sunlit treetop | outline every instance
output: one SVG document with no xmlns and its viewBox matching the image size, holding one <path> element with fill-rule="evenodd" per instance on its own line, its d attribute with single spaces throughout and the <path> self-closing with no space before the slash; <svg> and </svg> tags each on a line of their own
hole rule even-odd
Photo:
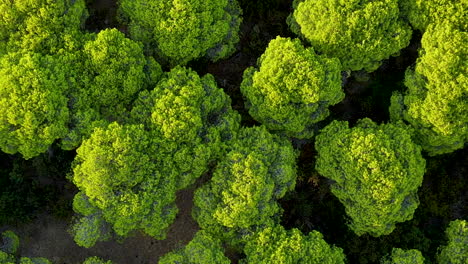
<svg viewBox="0 0 468 264">
<path fill-rule="evenodd" d="M 281 225 L 276 225 L 264 229 L 256 233 L 248 239 L 244 252 L 247 257 L 239 262 L 245 264 L 266 264 L 273 263 L 284 264 L 297 263 L 320 264 L 345 264 L 345 256 L 341 248 L 329 245 L 323 238 L 322 234 L 317 231 L 313 231 L 306 235 L 297 229 L 285 230 Z"/>
<path fill-rule="evenodd" d="M 408 250 L 404 250 L 400 248 L 393 248 L 390 256 L 383 257 L 380 263 L 383 264 L 424 264 L 425 259 L 424 258 L 419 250 L 414 249 Z"/>
<path fill-rule="evenodd" d="M 130 35 L 133 39 L 143 42 L 147 48 L 156 56 L 172 65 L 183 65 L 194 59 L 206 57 L 214 61 L 232 54 L 239 39 L 238 32 L 241 20 L 241 11 L 236 0 L 190 0 L 180 1 L 176 0 L 162 1 L 130 0 L 120 0 L 120 9 L 124 18 L 124 23 L 128 23 Z"/>
<path fill-rule="evenodd" d="M 414 28 L 424 32 L 429 25 L 432 24 L 449 23 L 461 27 L 466 31 L 468 28 L 467 18 L 468 6 L 468 1 L 464 0 L 400 0 L 401 12 L 404 17 L 409 20 L 409 21 Z"/>
<path fill-rule="evenodd" d="M 455 220 L 450 223 L 445 232 L 448 239 L 448 242 L 439 248 L 439 253 L 437 257 L 438 263 L 443 264 L 462 264 L 467 263 L 468 259 L 468 222 L 465 220 Z"/>
<path fill-rule="evenodd" d="M 34 52 L 39 52 L 49 54 L 57 53 L 61 49 L 65 47 L 64 43 L 66 39 L 76 35 L 83 26 L 88 15 L 84 0 L 78 0 L 74 1 L 66 0 L 19 0 L 11 1 L 5 0 L 0 2 L 0 43 L 4 44 L 0 46 L 0 54 L 6 53 L 1 51 L 5 49 L 12 51 L 18 49 L 25 49 Z"/>
<path fill-rule="evenodd" d="M 98 257 L 90 257 L 86 259 L 83 263 L 84 264 L 112 264 L 112 262 L 110 261 L 106 261 Z"/>
<path fill-rule="evenodd" d="M 278 37 L 269 43 L 268 47 L 258 61 L 258 69 L 251 67 L 244 72 L 243 81 L 241 85 L 241 91 L 247 100 L 246 105 L 253 118 L 266 126 L 269 130 L 277 131 L 288 136 L 300 138 L 309 138 L 313 136 L 314 124 L 326 118 L 329 114 L 328 106 L 336 104 L 344 98 L 344 94 L 341 88 L 341 65 L 339 59 L 316 55 L 313 48 L 304 48 L 298 39 L 293 39 Z"/>
<path fill-rule="evenodd" d="M 417 188 L 421 186 L 425 168 L 425 161 L 422 156 L 420 147 L 412 141 L 411 129 L 400 122 L 396 124 L 383 124 L 379 125 L 368 119 L 361 119 L 354 128 L 349 128 L 346 121 L 334 121 L 323 129 L 316 139 L 315 146 L 318 153 L 316 168 L 321 175 L 332 180 L 331 191 L 344 205 L 347 215 L 351 218 L 350 227 L 358 236 L 367 233 L 376 237 L 391 233 L 394 229 L 396 223 L 410 220 L 418 205 Z"/>
<path fill-rule="evenodd" d="M 395 54 L 408 45 L 411 37 L 411 28 L 400 18 L 398 0 L 342 0 L 338 1 L 322 0 L 295 0 L 293 4 L 294 10 L 293 14 L 288 18 L 288 22 L 293 32 L 305 38 L 317 52 L 333 57 L 339 58 L 343 66 L 343 70 L 351 70 L 355 71 L 363 69 L 369 72 L 378 68 L 383 60 Z"/>
<path fill-rule="evenodd" d="M 68 83 L 65 75 L 57 58 L 49 55 L 43 56 L 37 53 L 20 52 L 11 53 L 0 58 L 0 148 L 5 152 L 11 154 L 20 152 L 26 160 L 45 152 L 54 141 L 65 136 L 68 130 L 67 125 L 69 118 L 66 93 L 68 88 Z"/>
<path fill-rule="evenodd" d="M 223 249 L 220 239 L 214 238 L 205 231 L 202 230 L 197 232 L 192 240 L 184 247 L 178 250 L 176 250 L 167 254 L 160 259 L 158 263 L 161 264 L 228 264 L 232 262 L 224 255 L 224 247 Z"/>
<path fill-rule="evenodd" d="M 405 78 L 405 85 L 409 89 L 402 94 L 397 93 L 393 96 L 390 109 L 391 119 L 396 120 L 403 119 L 416 129 L 415 141 L 432 156 L 451 152 L 457 149 L 463 148 L 468 139 L 468 67 L 466 63 L 468 59 L 468 32 L 448 23 L 442 24 L 429 26 L 422 39 L 422 48 L 414 69 L 407 70 Z"/>
</svg>

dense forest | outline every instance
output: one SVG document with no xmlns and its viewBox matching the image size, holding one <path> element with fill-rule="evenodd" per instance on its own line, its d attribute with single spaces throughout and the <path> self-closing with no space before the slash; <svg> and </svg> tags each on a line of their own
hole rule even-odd
<svg viewBox="0 0 468 264">
<path fill-rule="evenodd" d="M 0 0 L 0 264 L 129 264 L 150 263 L 173 264 L 271 264 L 353 264 L 468 264 L 468 0 Z"/>
</svg>

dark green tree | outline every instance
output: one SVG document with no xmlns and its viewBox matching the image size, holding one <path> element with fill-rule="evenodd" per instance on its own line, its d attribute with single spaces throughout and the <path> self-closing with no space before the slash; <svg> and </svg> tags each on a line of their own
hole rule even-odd
<svg viewBox="0 0 468 264">
<path fill-rule="evenodd" d="M 445 232 L 448 239 L 448 244 L 444 245 L 439 248 L 439 253 L 437 259 L 439 264 L 464 264 L 468 262 L 468 224 L 466 220 L 455 220 L 450 223 Z"/>
<path fill-rule="evenodd" d="M 159 260 L 159 264 L 228 264 L 232 262 L 224 255 L 224 250 L 220 240 L 211 236 L 208 232 L 202 230 L 197 232 L 193 239 L 184 247 L 169 253 L 164 256 Z"/>
<path fill-rule="evenodd" d="M 285 230 L 281 225 L 276 225 L 264 229 L 256 233 L 248 239 L 244 251 L 246 258 L 240 261 L 244 264 L 266 264 L 273 263 L 284 264 L 297 263 L 320 264 L 345 264 L 345 256 L 341 248 L 329 245 L 323 238 L 322 234 L 317 231 L 312 231 L 307 235 L 303 235 L 301 231 L 297 229 Z"/>
<path fill-rule="evenodd" d="M 336 104 L 344 98 L 344 93 L 341 88 L 341 66 L 339 60 L 316 55 L 313 48 L 304 48 L 298 39 L 293 39 L 278 37 L 269 43 L 268 47 L 258 61 L 258 69 L 251 67 L 245 70 L 241 87 L 241 91 L 247 100 L 246 105 L 252 117 L 263 124 L 270 130 L 279 131 L 289 136 L 300 138 L 309 138 L 313 136 L 314 124 L 326 118 L 329 114 L 328 106 Z"/>
<path fill-rule="evenodd" d="M 277 222 L 282 210 L 277 201 L 284 196 L 286 192 L 294 189 L 296 177 L 295 153 L 290 142 L 285 139 L 271 134 L 263 127 L 253 127 L 240 130 L 238 138 L 231 143 L 229 151 L 216 166 L 211 181 L 195 191 L 193 215 L 201 227 L 216 237 L 229 240 L 228 243 L 235 244 L 242 241 L 243 237 L 261 227 L 269 226 Z"/>
<path fill-rule="evenodd" d="M 418 187 L 421 186 L 425 168 L 425 161 L 421 154 L 421 147 L 412 142 L 410 128 L 401 123 L 378 125 L 369 119 L 361 119 L 354 128 L 349 128 L 346 121 L 334 121 L 322 130 L 316 138 L 315 146 L 318 153 L 316 168 L 321 175 L 332 180 L 331 191 L 343 204 L 351 221 L 349 226 L 358 236 L 367 233 L 377 237 L 391 233 L 394 229 L 396 223 L 410 220 L 419 203 L 417 192 Z"/>
<path fill-rule="evenodd" d="M 402 119 L 414 127 L 416 132 L 415 141 L 419 144 L 432 156 L 451 152 L 463 148 L 468 139 L 468 68 L 465 63 L 468 59 L 468 33 L 448 23 L 430 26 L 422 37 L 422 47 L 415 68 L 406 70 L 405 83 L 408 89 L 403 94 L 395 93 L 391 100 L 390 114 L 393 121 Z"/>
<path fill-rule="evenodd" d="M 235 49 L 235 44 L 239 41 L 238 32 L 241 21 L 241 11 L 236 0 L 196 0 L 178 1 L 174 0 L 166 1 L 120 0 L 120 10 L 129 27 L 130 34 L 133 39 L 143 42 L 152 53 L 172 65 L 183 65 L 194 59 L 206 57 L 214 61 L 232 54 Z"/>
<path fill-rule="evenodd" d="M 370 72 L 378 68 L 382 60 L 387 59 L 392 55 L 397 54 L 400 50 L 408 45 L 411 37 L 411 31 L 410 26 L 400 19 L 398 0 L 353 0 L 343 1 L 321 0 L 295 0 L 293 4 L 294 12 L 287 20 L 293 32 L 303 37 L 310 42 L 315 50 L 329 56 L 339 58 L 345 70 L 351 70 L 355 71 L 363 69 Z"/>
</svg>

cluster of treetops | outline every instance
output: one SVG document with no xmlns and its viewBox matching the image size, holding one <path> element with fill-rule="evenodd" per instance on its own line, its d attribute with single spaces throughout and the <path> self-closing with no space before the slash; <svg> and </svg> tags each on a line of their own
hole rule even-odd
<svg viewBox="0 0 468 264">
<path fill-rule="evenodd" d="M 250 115 L 262 125 L 242 128 L 240 115 L 231 108 L 231 100 L 216 83 L 213 75 L 200 76 L 185 64 L 196 59 L 216 61 L 234 54 L 238 42 L 242 11 L 235 0 L 205 0 L 169 1 L 119 0 L 119 18 L 126 27 L 126 35 L 115 28 L 88 33 L 82 28 L 88 15 L 84 0 L 16 0 L 0 2 L 0 147 L 2 151 L 29 159 L 47 151 L 53 143 L 77 152 L 70 180 L 80 189 L 73 200 L 73 208 L 78 215 L 71 230 L 78 245 L 91 248 L 96 242 L 143 232 L 157 239 L 163 239 L 178 211 L 175 204 L 176 192 L 191 185 L 203 174 L 211 172 L 212 178 L 195 192 L 193 215 L 201 229 L 188 245 L 163 257 L 159 263 L 229 263 L 223 252 L 223 246 L 233 247 L 246 255 L 241 263 L 345 263 L 342 249 L 328 244 L 317 230 L 305 235 L 296 229 L 286 230 L 278 224 L 283 210 L 277 201 L 295 187 L 298 150 L 292 146 L 291 139 L 314 139 L 317 152 L 316 170 L 331 181 L 331 192 L 344 204 L 350 227 L 357 235 L 369 234 L 375 237 L 390 234 L 397 223 L 411 219 L 418 204 L 417 188 L 421 186 L 425 168 L 424 152 L 431 156 L 452 152 L 463 147 L 468 140 L 467 0 L 295 0 L 287 22 L 298 39 L 278 37 L 271 41 L 255 67 L 246 68 L 240 88 Z M 377 124 L 369 119 L 361 119 L 352 127 L 345 121 L 333 121 L 328 125 L 321 123 L 329 114 L 329 107 L 344 100 L 343 81 L 356 71 L 374 71 L 387 59 L 409 44 L 413 29 L 423 32 L 422 44 L 416 64 L 407 69 L 405 79 L 406 91 L 394 93 L 391 100 L 389 123 Z M 468 227 L 465 220 L 456 220 L 447 227 L 448 244 L 441 246 L 438 256 L 439 263 L 468 264 Z M 44 259 L 17 258 L 18 239 L 9 232 L 3 234 L 1 263 L 50 263 Z M 424 263 L 420 251 L 395 248 L 382 263 Z M 93 257 L 84 263 L 107 263 Z"/>
</svg>

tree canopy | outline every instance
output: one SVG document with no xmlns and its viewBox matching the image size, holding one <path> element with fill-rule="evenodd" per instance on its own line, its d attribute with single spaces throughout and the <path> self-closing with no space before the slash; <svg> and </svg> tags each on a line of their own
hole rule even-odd
<svg viewBox="0 0 468 264">
<path fill-rule="evenodd" d="M 120 8 L 124 22 L 128 24 L 130 34 L 133 39 L 143 42 L 152 53 L 172 65 L 183 65 L 194 59 L 206 57 L 214 61 L 232 54 L 235 49 L 235 44 L 239 41 L 238 32 L 241 21 L 241 12 L 236 0 L 218 0 L 156 1 L 149 2 L 144 0 L 120 0 Z"/>
<path fill-rule="evenodd" d="M 295 228 L 286 231 L 281 225 L 275 225 L 259 231 L 249 238 L 246 244 L 244 251 L 246 258 L 239 263 L 248 264 L 264 264 L 273 263 L 284 264 L 297 263 L 320 264 L 345 264 L 345 256 L 341 248 L 329 245 L 323 238 L 322 234 L 317 231 L 312 231 L 307 235 L 303 235 L 302 232 Z"/>
<path fill-rule="evenodd" d="M 438 263 L 441 264 L 462 264 L 468 262 L 468 224 L 466 220 L 455 220 L 450 223 L 445 232 L 448 239 L 448 244 L 444 245 L 439 248 Z"/>
<path fill-rule="evenodd" d="M 408 250 L 404 250 L 400 248 L 393 248 L 390 256 L 385 257 L 381 260 L 381 264 L 423 264 L 425 263 L 424 258 L 419 250 L 414 249 Z"/>
<path fill-rule="evenodd" d="M 113 122 L 106 129 L 96 128 L 90 138 L 83 141 L 82 145 L 77 150 L 77 155 L 74 162 L 73 181 L 82 193 L 76 194 L 86 196 L 90 204 L 98 209 L 105 221 L 112 225 L 113 232 L 121 236 L 126 236 L 130 231 L 139 229 L 156 238 L 164 238 L 166 229 L 173 221 L 177 212 L 175 205 L 176 177 L 175 173 L 170 166 L 165 166 L 172 157 L 164 154 L 164 143 L 146 133 L 142 126 L 132 125 L 123 126 Z M 95 209 L 91 208 L 80 212 L 89 214 L 84 226 L 91 228 L 93 234 L 99 231 L 95 226 L 100 223 L 100 216 L 92 213 Z M 75 207 L 83 208 L 86 203 L 77 201 Z M 99 237 L 99 233 L 91 236 Z M 92 238 L 95 243 L 98 239 Z"/>
<path fill-rule="evenodd" d="M 398 0 L 356 0 L 342 1 L 318 0 L 295 0 L 293 4 L 294 11 L 288 19 L 292 31 L 308 40 L 316 51 L 340 59 L 344 70 L 351 70 L 355 71 L 363 69 L 369 72 L 378 68 L 383 60 L 395 54 L 408 45 L 411 37 L 411 28 L 400 18 Z"/>
<path fill-rule="evenodd" d="M 344 94 L 341 88 L 341 66 L 338 59 L 316 55 L 313 48 L 304 48 L 298 39 L 293 39 L 278 37 L 269 43 L 268 47 L 258 61 L 258 69 L 251 67 L 245 70 L 241 87 L 241 91 L 247 100 L 246 105 L 252 117 L 266 126 L 269 130 L 280 131 L 289 136 L 300 138 L 309 138 L 313 136 L 314 124 L 324 119 L 329 115 L 328 106 L 336 104 L 344 98 Z"/>
<path fill-rule="evenodd" d="M 448 23 L 443 24 L 430 26 L 422 37 L 422 47 L 415 68 L 407 70 L 405 78 L 405 84 L 408 90 L 403 93 L 395 93 L 391 100 L 390 114 L 393 120 L 403 119 L 416 129 L 415 141 L 423 147 L 431 156 L 450 152 L 462 148 L 468 140 L 468 99 L 468 68 L 466 64 L 468 57 L 468 33 Z"/>
<path fill-rule="evenodd" d="M 271 134 L 263 127 L 254 127 L 252 128 L 243 128 L 239 133 L 238 138 L 231 142 L 229 151 L 218 163 L 214 170 L 212 180 L 200 188 L 195 193 L 194 202 L 195 206 L 193 215 L 201 227 L 217 237 L 234 239 L 228 243 L 236 243 L 245 235 L 260 227 L 272 225 L 278 218 L 282 210 L 276 201 L 284 196 L 286 192 L 295 188 L 296 167 L 295 162 L 296 154 L 291 145 L 287 140 Z"/>
<path fill-rule="evenodd" d="M 228 264 L 232 262 L 224 255 L 224 248 L 222 247 L 221 240 L 214 238 L 205 231 L 202 230 L 197 232 L 192 240 L 184 247 L 169 253 L 165 255 L 159 260 L 159 264 Z"/>
<path fill-rule="evenodd" d="M 349 227 L 358 235 L 368 233 L 374 236 L 386 235 L 393 231 L 396 223 L 406 221 L 412 218 L 413 214 L 419 203 L 416 190 L 421 186 L 425 168 L 425 161 L 421 154 L 421 148 L 412 141 L 408 127 L 401 123 L 378 125 L 369 119 L 361 119 L 354 128 L 349 128 L 346 121 L 334 121 L 322 130 L 316 138 L 315 146 L 318 153 L 316 168 L 321 175 L 332 180 L 331 191 L 344 205 L 347 214 L 351 220 Z"/>
<path fill-rule="evenodd" d="M 468 1 L 464 0 L 399 0 L 402 14 L 411 24 L 414 28 L 424 32 L 430 24 L 436 24 L 445 23 L 456 24 L 459 26 L 464 27 L 464 31 L 468 30 L 466 20 L 466 12 L 468 9 Z"/>
</svg>

